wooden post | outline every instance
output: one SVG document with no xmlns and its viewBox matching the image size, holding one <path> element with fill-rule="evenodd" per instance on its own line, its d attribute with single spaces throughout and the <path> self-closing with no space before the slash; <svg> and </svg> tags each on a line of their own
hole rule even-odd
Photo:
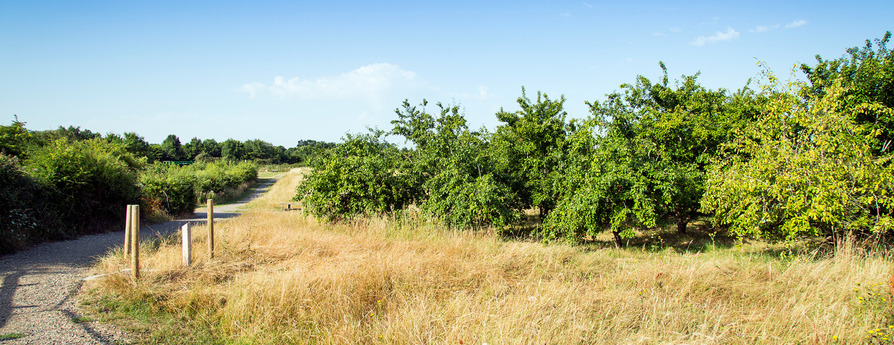
<svg viewBox="0 0 894 345">
<path fill-rule="evenodd" d="M 187 267 L 191 265 L 191 233 L 189 223 L 185 223 L 182 228 L 182 247 L 183 265 Z"/>
<path fill-rule="evenodd" d="M 213 214 L 213 199 L 207 199 L 207 213 L 208 235 L 208 239 L 209 257 L 212 258 L 214 257 L 214 237 Z"/>
<path fill-rule="evenodd" d="M 125 261 L 130 254 L 131 246 L 130 236 L 131 236 L 130 232 L 132 225 L 132 205 L 127 205 L 126 210 L 125 234 L 124 243 L 124 253 Z"/>
<path fill-rule="evenodd" d="M 134 279 L 138 279 L 140 277 L 139 254 L 139 240 L 140 220 L 139 205 L 132 205 L 131 212 L 132 210 L 131 218 L 132 222 L 131 237 L 131 248 L 132 246 L 131 255 L 132 259 L 131 264 L 131 268 Z"/>
</svg>

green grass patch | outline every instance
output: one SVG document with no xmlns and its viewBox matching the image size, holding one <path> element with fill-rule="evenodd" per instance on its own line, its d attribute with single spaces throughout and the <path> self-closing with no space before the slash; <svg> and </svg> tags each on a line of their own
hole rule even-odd
<svg viewBox="0 0 894 345">
<path fill-rule="evenodd" d="M 82 304 L 87 312 L 101 322 L 111 323 L 126 331 L 133 336 L 135 344 L 223 344 L 226 343 L 214 335 L 214 325 L 198 320 L 190 320 L 189 310 L 181 310 L 173 311 L 159 308 L 158 296 L 144 292 L 128 297 L 101 294 L 94 290 L 84 292 Z"/>
<path fill-rule="evenodd" d="M 18 339 L 26 337 L 29 334 L 14 332 L 12 333 L 0 334 L 0 341 L 4 341 Z"/>
</svg>

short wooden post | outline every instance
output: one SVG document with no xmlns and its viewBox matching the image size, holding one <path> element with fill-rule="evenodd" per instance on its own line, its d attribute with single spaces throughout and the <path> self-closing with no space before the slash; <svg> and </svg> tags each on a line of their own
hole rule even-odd
<svg viewBox="0 0 894 345">
<path fill-rule="evenodd" d="M 127 205 L 126 210 L 125 234 L 124 243 L 124 253 L 125 261 L 130 254 L 131 246 L 130 232 L 132 225 L 132 205 Z"/>
<path fill-rule="evenodd" d="M 209 257 L 212 258 L 214 257 L 214 237 L 213 214 L 213 199 L 207 199 L 207 213 L 208 235 L 208 239 Z"/>
<path fill-rule="evenodd" d="M 134 279 L 138 279 L 140 277 L 139 254 L 139 238 L 140 222 L 139 205 L 132 205 L 131 212 L 132 227 L 131 232 L 131 255 L 132 259 L 131 264 L 131 268 Z"/>
<path fill-rule="evenodd" d="M 183 265 L 187 267 L 191 265 L 191 233 L 189 223 L 187 223 L 182 226 L 182 247 Z"/>
</svg>

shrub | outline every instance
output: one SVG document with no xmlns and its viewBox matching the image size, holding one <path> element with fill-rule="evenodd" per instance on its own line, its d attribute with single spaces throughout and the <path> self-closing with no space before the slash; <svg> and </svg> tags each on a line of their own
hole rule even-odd
<svg viewBox="0 0 894 345">
<path fill-rule="evenodd" d="M 107 229 L 111 224 L 118 224 L 123 221 L 124 205 L 136 202 L 139 198 L 139 190 L 137 186 L 137 169 L 142 167 L 143 161 L 135 158 L 119 144 L 109 143 L 101 139 L 72 142 L 64 139 L 60 139 L 31 153 L 26 165 L 27 170 L 48 194 L 47 206 L 58 212 L 59 220 L 64 226 L 60 234 L 66 237 Z"/>
<path fill-rule="evenodd" d="M 22 170 L 17 158 L 0 153 L 0 255 L 25 247 L 40 230 L 47 229 L 41 222 L 46 220 L 39 212 L 41 200 L 37 197 L 40 193 L 39 186 L 28 176 Z"/>
<path fill-rule="evenodd" d="M 169 215 L 192 214 L 196 206 L 196 177 L 184 169 L 174 165 L 156 163 L 152 168 L 141 175 L 139 180 L 142 188 L 143 206 L 151 208 L 155 205 Z"/>
<path fill-rule="evenodd" d="M 328 151 L 319 168 L 310 173 L 298 188 L 295 200 L 303 200 L 304 207 L 311 213 L 329 220 L 335 220 L 363 215 L 381 214 L 401 209 L 411 202 L 410 184 L 406 175 L 399 172 L 396 167 L 399 152 L 394 146 L 382 140 L 382 133 L 352 136 L 348 134 L 345 142 Z"/>
</svg>

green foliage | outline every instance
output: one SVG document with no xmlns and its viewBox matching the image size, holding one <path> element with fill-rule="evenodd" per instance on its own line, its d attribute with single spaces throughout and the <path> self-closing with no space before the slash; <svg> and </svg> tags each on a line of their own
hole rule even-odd
<svg viewBox="0 0 894 345">
<path fill-rule="evenodd" d="M 427 103 L 423 101 L 421 110 L 405 101 L 402 108 L 396 111 L 399 119 L 391 122 L 395 126 L 391 133 L 403 136 L 417 147 L 406 154 L 409 164 L 404 170 L 409 171 L 414 198 L 420 203 L 420 208 L 424 213 L 446 225 L 459 228 L 469 228 L 491 226 L 503 227 L 518 219 L 517 209 L 521 206 L 515 193 L 495 172 L 495 160 L 488 145 L 486 132 L 473 132 L 468 129 L 465 118 L 460 112 L 458 106 L 446 106 L 438 104 L 440 114 L 436 117 L 423 110 Z"/>
<path fill-rule="evenodd" d="M 0 126 L 0 154 L 4 154 L 14 156 L 23 156 L 31 145 L 32 137 L 31 133 L 25 128 L 25 123 L 21 122 L 17 118 L 8 126 Z"/>
<path fill-rule="evenodd" d="M 492 139 L 491 148 L 496 159 L 496 171 L 507 179 L 509 185 L 525 208 L 534 207 L 539 208 L 542 216 L 546 216 L 555 206 L 560 191 L 555 181 L 560 178 L 560 172 L 556 169 L 563 157 L 563 148 L 565 144 L 567 125 L 565 118 L 567 113 L 563 110 L 565 99 L 552 100 L 546 95 L 538 92 L 535 103 L 527 97 L 523 87 L 521 96 L 516 100 L 521 110 L 511 113 L 502 110 L 495 115 L 503 124 L 498 127 Z"/>
<path fill-rule="evenodd" d="M 157 163 L 140 175 L 139 181 L 142 188 L 142 203 L 145 209 L 159 204 L 167 215 L 191 214 L 195 211 L 197 197 L 196 186 L 197 179 L 195 175 L 184 168 L 171 164 Z"/>
<path fill-rule="evenodd" d="M 216 161 L 209 163 L 197 163 L 182 168 L 195 176 L 196 192 L 200 198 L 209 197 L 214 198 L 215 193 L 221 193 L 227 190 L 232 190 L 238 188 L 241 184 L 256 180 L 257 178 L 257 167 L 254 163 L 246 162 L 235 163 L 228 161 Z"/>
<path fill-rule="evenodd" d="M 761 118 L 750 126 L 743 135 L 729 144 L 727 152 L 710 172 L 704 208 L 715 211 L 715 223 L 728 226 L 737 235 L 792 239 L 805 235 L 843 234 L 850 231 L 881 233 L 892 229 L 891 212 L 894 201 L 894 167 L 888 163 L 891 157 L 877 157 L 872 155 L 874 139 L 882 129 L 871 125 L 860 126 L 856 120 L 860 112 L 869 111 L 891 117 L 891 109 L 876 103 L 843 106 L 852 100 L 839 82 L 825 88 L 822 97 L 809 103 L 802 102 L 799 98 L 804 86 L 793 82 L 781 91 L 772 76 L 766 91 L 772 95 Z"/>
<path fill-rule="evenodd" d="M 622 85 L 623 93 L 612 93 L 603 103 L 595 102 L 590 104 L 593 117 L 584 127 L 574 130 L 567 140 L 563 167 L 555 188 L 561 194 L 555 215 L 548 216 L 540 233 L 547 239 L 560 237 L 575 239 L 586 235 L 591 236 L 608 228 L 617 238 L 633 235 L 632 228 L 649 228 L 663 225 L 672 219 L 679 232 L 685 232 L 687 224 L 697 216 L 704 189 L 705 170 L 720 145 L 755 115 L 758 102 L 747 88 L 729 97 L 725 90 L 708 90 L 697 83 L 697 75 L 685 77 L 674 86 L 669 86 L 666 68 L 661 64 L 664 74 L 660 84 L 639 76 L 635 85 Z"/>
<path fill-rule="evenodd" d="M 334 143 L 311 140 L 300 140 L 295 147 L 287 149 L 285 153 L 286 159 L 289 163 L 295 163 L 304 166 L 316 166 L 320 163 L 320 158 L 325 156 L 324 152 L 336 146 Z"/>
<path fill-rule="evenodd" d="M 123 217 L 122 206 L 136 201 L 139 197 L 136 171 L 142 167 L 144 163 L 127 152 L 123 146 L 107 142 L 101 139 L 72 142 L 65 139 L 61 139 L 32 152 L 26 163 L 27 170 L 38 183 L 52 195 L 47 203 L 59 213 L 61 223 L 66 225 L 65 235 L 75 235 L 95 231 L 117 223 Z"/>
<path fill-rule="evenodd" d="M 161 144 L 160 148 L 163 154 L 163 160 L 170 161 L 180 161 L 185 159 L 184 153 L 182 149 L 182 145 L 178 137 L 173 134 L 169 134 L 166 138 Z"/>
<path fill-rule="evenodd" d="M 245 149 L 243 143 L 237 140 L 232 139 L 228 139 L 220 144 L 221 152 L 221 157 L 227 160 L 238 161 L 243 159 L 245 154 Z"/>
<path fill-rule="evenodd" d="M 41 213 L 42 209 L 41 191 L 39 186 L 28 176 L 24 173 L 17 158 L 0 153 L 0 254 L 4 254 L 24 247 L 31 242 L 38 233 L 47 230 L 47 224 L 43 223 L 50 219 Z"/>
<path fill-rule="evenodd" d="M 355 135 L 348 134 L 342 143 L 328 151 L 317 168 L 308 175 L 298 189 L 295 200 L 302 200 L 306 211 L 328 220 L 337 220 L 366 215 L 382 214 L 403 208 L 411 202 L 412 194 L 410 190 L 409 175 L 397 168 L 400 157 L 399 152 L 395 146 L 383 140 L 384 132 L 372 132 L 367 134 Z"/>
<path fill-rule="evenodd" d="M 812 85 L 801 89 L 801 95 L 808 99 L 817 100 L 821 99 L 835 83 L 840 82 L 844 88 L 843 94 L 837 102 L 838 111 L 857 111 L 852 114 L 857 124 L 869 126 L 878 133 L 873 144 L 874 153 L 878 154 L 891 152 L 894 139 L 894 117 L 888 112 L 880 112 L 861 107 L 862 104 L 876 103 L 889 108 L 894 107 L 894 54 L 886 46 L 892 35 L 889 30 L 881 39 L 875 39 L 876 50 L 873 50 L 873 41 L 867 40 L 862 48 L 855 47 L 847 49 L 847 54 L 842 58 L 831 60 L 824 60 L 820 55 L 816 56 L 817 64 L 813 67 L 803 63 L 800 68 L 807 76 Z"/>
</svg>

